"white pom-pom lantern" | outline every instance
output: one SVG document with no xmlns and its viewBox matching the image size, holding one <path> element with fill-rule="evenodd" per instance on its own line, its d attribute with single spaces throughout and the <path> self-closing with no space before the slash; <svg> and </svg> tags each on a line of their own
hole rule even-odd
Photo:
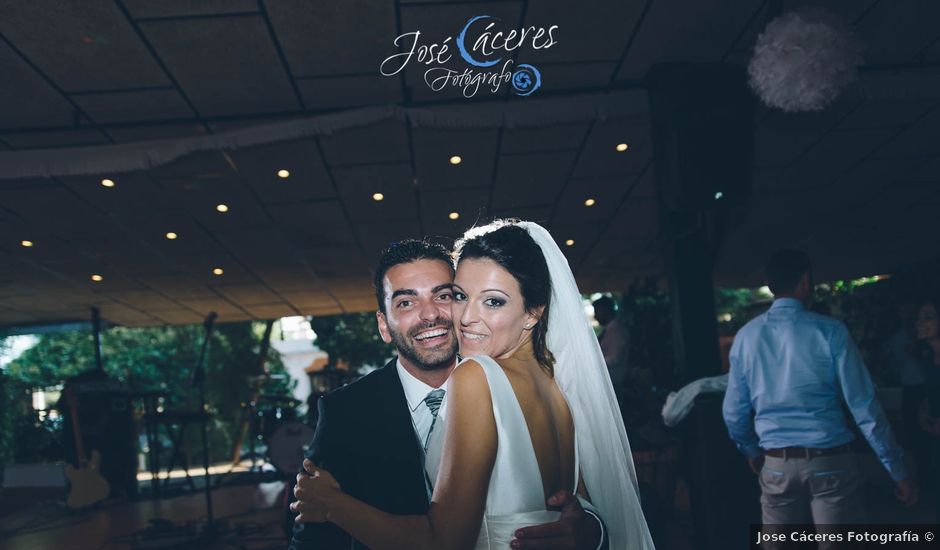
<svg viewBox="0 0 940 550">
<path fill-rule="evenodd" d="M 786 13 L 772 20 L 758 38 L 748 69 L 750 85 L 765 104 L 789 112 L 820 111 L 833 102 L 843 89 L 857 77 L 857 68 L 861 61 L 862 48 L 847 24 L 822 9 L 807 9 Z"/>
</svg>

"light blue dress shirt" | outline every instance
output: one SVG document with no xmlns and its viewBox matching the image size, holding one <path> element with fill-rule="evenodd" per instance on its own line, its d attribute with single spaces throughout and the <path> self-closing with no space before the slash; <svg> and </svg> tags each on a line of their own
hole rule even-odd
<svg viewBox="0 0 940 550">
<path fill-rule="evenodd" d="M 723 413 L 731 438 L 745 455 L 757 458 L 762 450 L 789 447 L 830 448 L 850 443 L 854 438 L 844 411 L 848 410 L 864 436 L 894 480 L 907 478 L 903 456 L 875 394 L 871 378 L 845 325 L 840 321 L 810 312 L 796 299 L 782 298 L 776 300 L 768 311 L 749 322 L 737 333 L 730 354 L 729 382 L 723 405 Z"/>
</svg>

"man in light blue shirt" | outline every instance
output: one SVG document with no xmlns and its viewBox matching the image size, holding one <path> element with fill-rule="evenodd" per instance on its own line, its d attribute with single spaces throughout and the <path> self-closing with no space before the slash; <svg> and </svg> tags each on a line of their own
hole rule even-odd
<svg viewBox="0 0 940 550">
<path fill-rule="evenodd" d="M 729 382 L 723 406 L 724 418 L 731 437 L 760 478 L 763 524 L 770 525 L 807 523 L 826 524 L 864 523 L 863 485 L 848 413 L 897 485 L 896 496 L 908 507 L 917 501 L 917 489 L 905 467 L 903 454 L 875 396 L 873 384 L 856 346 L 843 322 L 807 311 L 813 288 L 810 259 L 802 252 L 784 249 L 775 254 L 766 267 L 767 282 L 776 299 L 768 311 L 749 322 L 738 332 L 730 353 Z"/>
</svg>

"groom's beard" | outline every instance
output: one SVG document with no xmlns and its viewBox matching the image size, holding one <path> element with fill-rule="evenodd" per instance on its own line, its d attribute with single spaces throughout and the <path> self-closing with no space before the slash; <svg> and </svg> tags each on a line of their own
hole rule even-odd
<svg viewBox="0 0 940 550">
<path fill-rule="evenodd" d="M 450 320 L 440 317 L 431 322 L 421 324 L 410 329 L 407 336 L 389 327 L 389 331 L 393 342 L 399 353 L 410 361 L 421 370 L 430 371 L 443 369 L 452 366 L 456 357 L 458 344 L 453 329 L 453 324 Z M 436 327 L 448 329 L 450 338 L 435 348 L 420 348 L 414 345 L 414 338 L 418 333 Z"/>
</svg>

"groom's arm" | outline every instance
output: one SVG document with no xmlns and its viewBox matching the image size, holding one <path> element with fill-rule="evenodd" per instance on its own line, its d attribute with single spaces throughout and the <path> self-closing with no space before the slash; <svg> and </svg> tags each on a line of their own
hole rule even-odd
<svg viewBox="0 0 940 550">
<path fill-rule="evenodd" d="M 567 491 L 560 491 L 549 498 L 548 504 L 554 508 L 561 508 L 561 518 L 554 522 L 520 529 L 515 532 L 514 549 L 541 548 L 575 548 L 579 550 L 608 550 L 608 541 L 603 521 L 594 509 L 585 510 L 578 498 Z"/>
<path fill-rule="evenodd" d="M 351 546 L 352 539 L 347 533 L 331 523 L 300 523 L 294 525 L 292 538 L 290 543 L 289 550 L 348 550 Z M 325 397 L 321 397 L 318 402 L 318 420 L 314 438 L 307 453 L 306 457 L 315 463 L 331 469 L 340 462 L 331 450 L 335 448 L 335 438 L 338 427 L 330 423 L 331 415 L 328 411 L 328 402 Z M 297 514 L 288 511 L 291 523 Z M 292 503 L 295 499 L 292 493 L 290 497 Z M 305 475 L 302 465 L 300 474 Z"/>
</svg>

